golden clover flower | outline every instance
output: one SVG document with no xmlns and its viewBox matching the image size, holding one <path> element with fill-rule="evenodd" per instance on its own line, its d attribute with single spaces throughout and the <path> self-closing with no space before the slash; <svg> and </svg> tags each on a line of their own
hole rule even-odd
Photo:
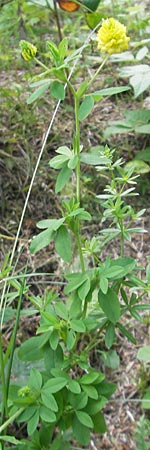
<svg viewBox="0 0 150 450">
<path fill-rule="evenodd" d="M 19 45 L 20 45 L 22 55 L 25 61 L 29 61 L 35 57 L 36 56 L 37 50 L 36 46 L 27 41 L 23 40 L 21 40 Z"/>
<path fill-rule="evenodd" d="M 130 39 L 130 38 L 126 36 L 126 27 L 117 20 L 113 18 L 109 18 L 105 20 L 104 20 L 97 34 L 98 48 L 104 52 L 109 54 L 120 53 L 128 49 L 128 43 Z"/>
</svg>

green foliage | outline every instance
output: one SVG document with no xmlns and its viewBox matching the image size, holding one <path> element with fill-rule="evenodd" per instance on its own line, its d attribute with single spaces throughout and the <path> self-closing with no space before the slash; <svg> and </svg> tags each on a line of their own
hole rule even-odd
<svg viewBox="0 0 150 450">
<path fill-rule="evenodd" d="M 142 319 L 139 311 L 149 309 L 149 305 L 142 303 L 141 299 L 145 295 L 150 295 L 149 276 L 149 263 L 141 279 L 138 277 L 139 269 L 134 259 L 126 256 L 124 251 L 126 240 L 131 240 L 133 233 L 145 232 L 141 226 L 134 225 L 134 221 L 140 221 L 145 209 L 136 212 L 130 204 L 130 197 L 135 195 L 136 176 L 132 175 L 136 168 L 124 166 L 122 158 L 117 159 L 116 151 L 108 146 L 93 148 L 87 153 L 82 147 L 80 124 L 92 112 L 95 102 L 102 100 L 104 96 L 118 95 L 129 90 L 129 86 L 109 87 L 91 92 L 91 86 L 101 69 L 101 65 L 91 79 L 84 80 L 77 89 L 72 81 L 67 79 L 67 71 L 81 54 L 80 49 L 75 51 L 68 49 L 68 41 L 65 37 L 57 46 L 50 38 L 46 44 L 46 53 L 43 54 L 44 62 L 35 57 L 35 63 L 41 67 L 42 72 L 36 71 L 30 85 L 34 90 L 28 98 L 27 104 L 31 104 L 45 95 L 51 95 L 57 100 L 65 100 L 66 86 L 69 88 L 74 102 L 75 115 L 74 134 L 70 148 L 66 143 L 56 148 L 56 155 L 49 161 L 49 170 L 56 174 L 55 194 L 62 194 L 65 187 L 65 196 L 60 205 L 60 217 L 51 217 L 40 221 L 37 225 L 39 232 L 31 241 L 30 250 L 33 254 L 54 243 L 56 257 L 63 260 L 62 276 L 65 282 L 59 297 L 52 290 L 39 296 L 28 294 L 28 287 L 25 282 L 25 277 L 19 281 L 10 277 L 11 267 L 6 258 L 1 275 L 2 279 L 8 276 L 10 289 L 6 296 L 6 302 L 15 300 L 18 304 L 17 308 L 9 307 L 4 316 L 5 324 L 9 319 L 14 320 L 14 331 L 7 350 L 0 353 L 2 382 L 2 423 L 0 430 L 2 432 L 1 447 L 7 443 L 14 444 L 18 450 L 25 448 L 31 450 L 51 448 L 51 450 L 69 450 L 72 440 L 82 447 L 90 445 L 90 431 L 102 434 L 107 430 L 102 410 L 116 389 L 116 385 L 107 380 L 104 373 L 92 366 L 91 357 L 93 351 L 99 354 L 104 365 L 112 370 L 117 370 L 120 361 L 114 345 L 117 339 L 117 330 L 135 345 L 136 341 L 125 317 L 131 317 L 140 323 Z M 12 360 L 14 356 L 15 340 L 21 312 L 21 301 L 24 294 L 32 303 L 39 318 L 36 335 L 21 343 L 18 350 L 18 358 L 31 367 L 29 376 L 17 385 L 11 381 Z M 108 223 L 96 236 L 89 237 L 88 226 L 92 219 L 91 215 L 84 205 L 84 195 L 82 199 L 81 174 L 82 166 L 96 166 L 96 176 L 102 174 L 107 181 L 103 193 L 97 196 L 96 201 L 103 211 L 102 224 Z M 107 129 L 107 134 L 132 131 L 144 133 L 149 133 L 150 114 L 148 110 L 127 111 L 124 120 L 114 123 L 113 129 Z M 25 27 L 29 27 L 31 35 L 35 23 L 40 22 L 40 13 L 44 15 L 47 22 L 47 10 L 52 12 L 47 2 L 39 2 L 41 13 L 36 5 L 21 4 L 21 20 L 26 7 L 32 16 L 26 20 Z M 19 440 L 4 433 L 7 426 L 15 421 L 20 428 L 25 423 L 27 427 L 27 439 Z M 118 240 L 119 256 L 114 259 L 101 255 L 107 242 Z M 83 5 L 93 12 L 97 9 L 100 1 L 84 0 Z M 131 84 L 135 90 L 135 96 L 144 91 L 146 84 L 140 88 L 132 80 Z M 149 387 L 142 398 L 142 406 L 149 405 Z M 138 357 L 147 360 L 148 349 L 139 352 Z M 19 1 L 11 2 L 13 7 L 12 15 L 18 11 Z M 77 254 L 79 262 L 77 269 L 73 269 L 73 258 Z M 71 194 L 67 195 L 68 183 L 71 190 L 70 179 L 75 180 L 72 187 Z M 2 308 L 2 320 L 4 311 Z"/>
</svg>

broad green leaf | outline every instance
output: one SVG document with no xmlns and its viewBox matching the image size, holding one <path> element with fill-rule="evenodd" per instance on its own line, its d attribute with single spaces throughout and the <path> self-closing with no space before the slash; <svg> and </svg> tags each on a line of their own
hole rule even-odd
<svg viewBox="0 0 150 450">
<path fill-rule="evenodd" d="M 115 275 L 115 273 L 113 273 L 113 278 L 114 280 L 118 278 L 123 277 L 130 273 L 135 267 L 135 260 L 134 258 L 126 257 L 121 258 L 121 257 L 115 260 L 111 261 L 111 268 L 115 266 L 122 268 L 122 273 L 121 271 L 118 275 L 120 276 Z"/>
<path fill-rule="evenodd" d="M 70 326 L 74 331 L 84 333 L 86 331 L 86 327 L 84 323 L 81 319 L 72 319 L 70 322 Z"/>
<path fill-rule="evenodd" d="M 82 4 L 91 11 L 96 11 L 96 8 L 97 10 L 99 4 L 101 0 L 82 0 Z"/>
<path fill-rule="evenodd" d="M 89 444 L 90 440 L 90 432 L 89 428 L 86 427 L 82 424 L 80 422 L 74 414 L 72 425 L 73 429 L 73 433 L 75 438 L 81 445 L 86 446 Z"/>
<path fill-rule="evenodd" d="M 89 428 L 93 428 L 93 422 L 91 418 L 86 412 L 82 411 L 76 410 L 76 412 L 75 412 L 78 419 L 80 423 Z"/>
<path fill-rule="evenodd" d="M 107 430 L 107 429 L 104 416 L 103 415 L 100 410 L 100 412 L 99 412 L 93 416 L 92 415 L 92 419 L 94 424 L 94 429 L 95 433 L 102 434 L 106 432 Z"/>
<path fill-rule="evenodd" d="M 1 435 L 0 437 L 1 441 L 6 441 L 6 443 L 10 443 L 16 445 L 14 444 L 19 444 L 20 446 L 24 445 L 24 442 L 22 442 L 14 437 L 13 436 L 5 435 Z M 0 450 L 3 448 L 1 447 L 0 447 Z"/>
<path fill-rule="evenodd" d="M 140 174 L 146 173 L 150 172 L 150 167 L 146 162 L 141 159 L 133 159 L 133 160 L 128 162 L 125 167 L 127 168 L 125 169 L 133 169 L 134 172 Z"/>
<path fill-rule="evenodd" d="M 76 336 L 73 330 L 72 329 L 67 332 L 67 337 L 66 342 L 67 348 L 68 350 L 72 350 L 73 347 L 76 341 Z"/>
<path fill-rule="evenodd" d="M 135 132 L 137 133 L 146 134 L 150 134 L 150 123 L 148 124 L 147 124 L 139 126 L 137 126 L 139 125 L 135 126 Z"/>
<path fill-rule="evenodd" d="M 68 293 L 72 292 L 78 288 L 86 281 L 87 277 L 87 275 L 86 274 L 78 273 L 74 273 L 72 274 L 66 275 L 67 280 L 68 278 L 68 283 L 66 287 L 65 288 L 65 294 L 70 294 Z"/>
<path fill-rule="evenodd" d="M 76 165 L 77 167 L 78 160 L 78 156 L 77 155 L 73 155 L 72 158 L 71 157 L 68 163 L 68 168 L 72 170 L 75 169 Z"/>
<path fill-rule="evenodd" d="M 121 314 L 120 308 L 120 304 L 118 298 L 116 294 L 113 290 L 112 288 L 108 288 L 108 290 L 106 294 L 104 294 L 100 289 L 98 295 L 98 299 L 100 306 L 106 315 L 106 316 L 111 322 L 115 324 L 119 319 Z"/>
<path fill-rule="evenodd" d="M 108 281 L 106 277 L 105 279 L 102 275 L 100 278 L 100 288 L 103 293 L 106 294 L 108 290 Z"/>
<path fill-rule="evenodd" d="M 65 92 L 64 85 L 58 81 L 56 80 L 52 82 L 50 87 L 50 91 L 53 97 L 57 99 L 58 100 L 64 100 L 65 96 Z"/>
<path fill-rule="evenodd" d="M 49 393 L 53 393 L 52 394 L 57 392 L 61 390 L 65 385 L 66 387 L 67 382 L 67 379 L 62 377 L 56 377 L 58 378 L 53 378 L 49 379 L 47 383 L 46 382 L 46 386 L 49 390 Z"/>
<path fill-rule="evenodd" d="M 67 386 L 70 391 L 75 394 L 80 394 L 81 390 L 80 384 L 75 380 L 71 379 L 69 380 L 71 381 L 69 381 Z"/>
<path fill-rule="evenodd" d="M 41 373 L 37 370 L 38 369 L 32 368 L 30 372 L 29 382 L 29 386 L 34 389 L 38 391 L 40 391 L 42 384 L 42 377 Z"/>
<path fill-rule="evenodd" d="M 58 406 L 56 401 L 53 395 L 49 392 L 49 388 L 47 387 L 46 382 L 42 389 L 41 393 L 41 397 L 44 405 L 53 411 L 56 412 L 58 411 Z"/>
<path fill-rule="evenodd" d="M 105 344 L 107 349 L 110 349 L 112 346 L 114 342 L 115 338 L 115 329 L 113 323 L 109 323 L 106 329 L 105 340 Z"/>
<path fill-rule="evenodd" d="M 39 422 L 39 411 L 37 411 L 39 410 L 35 411 L 34 415 L 31 417 L 27 424 L 27 430 L 30 437 L 33 434 L 36 429 Z"/>
<path fill-rule="evenodd" d="M 94 386 L 83 384 L 82 387 L 83 391 L 87 393 L 88 397 L 89 397 L 96 400 L 98 399 L 98 394 L 97 390 Z"/>
<path fill-rule="evenodd" d="M 39 411 L 41 419 L 46 422 L 51 423 L 55 422 L 56 421 L 56 417 L 55 413 L 45 406 L 43 406 L 45 405 L 41 406 Z"/>
<path fill-rule="evenodd" d="M 142 400 L 142 408 L 145 409 L 150 410 L 150 388 L 149 386 L 146 390 L 146 392 L 143 397 Z"/>
<path fill-rule="evenodd" d="M 70 394 L 69 397 L 70 402 L 74 409 L 82 410 L 82 409 L 86 407 L 88 400 L 88 395 L 84 392 L 80 393 L 82 394 L 76 395 Z"/>
<path fill-rule="evenodd" d="M 98 400 L 93 399 L 89 398 L 88 401 L 87 405 L 85 409 L 86 413 L 87 411 L 89 415 L 90 413 L 90 416 L 94 416 L 96 414 L 104 407 L 107 402 L 107 398 L 102 395 Z"/>
<path fill-rule="evenodd" d="M 79 99 L 82 97 L 86 90 L 88 86 L 88 82 L 89 81 L 85 80 L 80 84 L 80 86 L 77 91 L 76 94 L 76 95 L 78 98 Z"/>
<path fill-rule="evenodd" d="M 73 153 L 69 148 L 70 147 L 65 146 L 61 146 L 57 148 L 56 153 L 69 157 L 67 158 L 70 159 L 72 157 Z"/>
<path fill-rule="evenodd" d="M 43 95 L 48 88 L 50 84 L 50 82 L 48 83 L 46 83 L 41 86 L 33 92 L 27 100 L 27 104 L 31 104 L 32 103 L 36 100 Z"/>
<path fill-rule="evenodd" d="M 91 112 L 94 106 L 94 100 L 92 95 L 90 93 L 89 95 L 85 97 L 79 108 L 79 120 L 81 121 L 85 119 Z"/>
<path fill-rule="evenodd" d="M 104 165 L 104 166 L 109 162 L 108 158 L 98 155 L 100 156 L 90 153 L 86 153 L 82 152 L 81 155 L 80 159 L 82 163 L 89 165 L 94 165 L 92 166 L 100 165 Z"/>
<path fill-rule="evenodd" d="M 52 231 L 55 231 L 64 223 L 65 219 L 63 218 L 59 219 L 45 219 L 38 222 L 37 225 L 38 228 L 43 229 L 47 228 Z"/>
<path fill-rule="evenodd" d="M 19 349 L 18 354 L 18 356 L 21 360 L 26 361 L 34 361 L 42 359 L 44 355 L 42 348 L 40 348 L 41 346 L 42 341 L 41 336 L 37 336 L 29 339 L 24 342 Z"/>
<path fill-rule="evenodd" d="M 81 384 L 88 384 L 86 385 L 93 384 L 98 378 L 99 380 L 99 375 L 100 375 L 99 373 L 95 371 L 92 371 L 87 374 L 84 374 L 81 378 L 80 380 Z"/>
<path fill-rule="evenodd" d="M 88 28 L 94 29 L 101 21 L 105 16 L 104 17 L 104 13 L 97 11 L 95 12 L 90 12 L 85 14 L 87 25 L 90 27 Z"/>
<path fill-rule="evenodd" d="M 64 165 L 59 173 L 57 177 L 55 188 L 55 190 L 56 194 L 62 190 L 69 180 L 71 174 L 71 170 L 66 163 L 65 165 L 64 163 Z"/>
<path fill-rule="evenodd" d="M 68 41 L 66 37 L 64 39 L 63 38 L 59 44 L 58 48 L 59 52 L 59 56 L 60 60 L 64 60 L 65 56 L 67 55 L 68 45 Z"/>
<path fill-rule="evenodd" d="M 115 391 L 117 387 L 117 385 L 104 380 L 104 381 L 97 386 L 96 387 L 98 391 L 99 395 L 101 395 L 107 398 L 108 399 L 110 398 Z"/>
<path fill-rule="evenodd" d="M 85 282 L 78 288 L 78 293 L 79 297 L 81 300 L 85 300 L 85 299 L 87 295 L 90 290 L 91 283 L 90 282 L 90 278 L 87 278 Z"/>
<path fill-rule="evenodd" d="M 50 229 L 47 229 L 40 233 L 32 239 L 30 246 L 30 251 L 31 253 L 35 253 L 47 246 L 52 240 L 54 236 L 54 232 Z"/>
<path fill-rule="evenodd" d="M 109 352 L 104 354 L 104 356 L 102 353 L 102 359 L 104 363 L 105 366 L 108 367 L 113 370 L 118 369 L 118 368 L 120 364 L 120 359 L 115 350 L 110 350 Z"/>
<path fill-rule="evenodd" d="M 67 155 L 60 154 L 51 159 L 49 163 L 50 167 L 51 167 L 57 170 L 58 169 L 59 169 L 63 167 L 65 162 L 69 160 L 67 159 L 69 159 Z"/>
<path fill-rule="evenodd" d="M 55 241 L 55 248 L 60 257 L 66 262 L 69 263 L 71 259 L 72 253 L 72 243 L 71 239 L 70 234 L 64 225 L 62 225 L 59 229 L 56 236 Z"/>
<path fill-rule="evenodd" d="M 65 303 L 64 303 L 62 301 L 55 303 L 55 305 L 54 306 L 56 314 L 60 317 L 65 320 L 68 320 L 68 313 Z"/>
<path fill-rule="evenodd" d="M 50 336 L 49 343 L 50 341 L 51 348 L 55 351 L 57 348 L 59 341 L 59 336 L 57 330 L 53 330 Z"/>
<path fill-rule="evenodd" d="M 94 100 L 96 100 L 104 96 L 110 96 L 118 94 L 126 91 L 131 89 L 130 86 L 122 86 L 120 87 L 115 87 L 107 88 L 96 91 L 93 93 L 92 94 L 94 98 Z"/>
<path fill-rule="evenodd" d="M 148 162 L 150 162 L 150 147 L 146 147 L 145 149 L 141 151 L 136 154 L 136 159 L 141 160 Z"/>
<path fill-rule="evenodd" d="M 137 357 L 138 359 L 148 363 L 150 362 L 150 345 L 147 345 L 143 347 L 138 350 Z"/>
</svg>

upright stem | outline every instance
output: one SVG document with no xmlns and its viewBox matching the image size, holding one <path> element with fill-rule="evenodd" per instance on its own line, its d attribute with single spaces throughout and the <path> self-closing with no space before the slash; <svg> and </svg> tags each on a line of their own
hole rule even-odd
<svg viewBox="0 0 150 450">
<path fill-rule="evenodd" d="M 78 111 L 79 113 L 79 100 L 75 94 L 75 124 L 76 128 L 75 143 L 75 154 L 77 155 L 78 159 L 76 169 L 76 178 L 77 182 L 76 187 L 76 196 L 77 202 L 80 206 L 80 131 L 79 116 Z"/>
</svg>

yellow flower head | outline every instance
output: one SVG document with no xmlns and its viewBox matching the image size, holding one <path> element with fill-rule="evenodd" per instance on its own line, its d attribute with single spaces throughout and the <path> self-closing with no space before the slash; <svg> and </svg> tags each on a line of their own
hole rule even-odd
<svg viewBox="0 0 150 450">
<path fill-rule="evenodd" d="M 29 61 L 34 58 L 37 52 L 37 50 L 36 46 L 35 46 L 29 42 L 24 40 L 21 40 L 19 45 L 20 45 L 22 55 L 25 60 L 25 61 Z"/>
<path fill-rule="evenodd" d="M 113 18 L 109 18 L 105 20 L 104 20 L 97 34 L 98 48 L 104 52 L 109 54 L 120 53 L 128 49 L 128 43 L 130 39 L 130 38 L 126 36 L 126 27 L 117 20 Z"/>
</svg>

